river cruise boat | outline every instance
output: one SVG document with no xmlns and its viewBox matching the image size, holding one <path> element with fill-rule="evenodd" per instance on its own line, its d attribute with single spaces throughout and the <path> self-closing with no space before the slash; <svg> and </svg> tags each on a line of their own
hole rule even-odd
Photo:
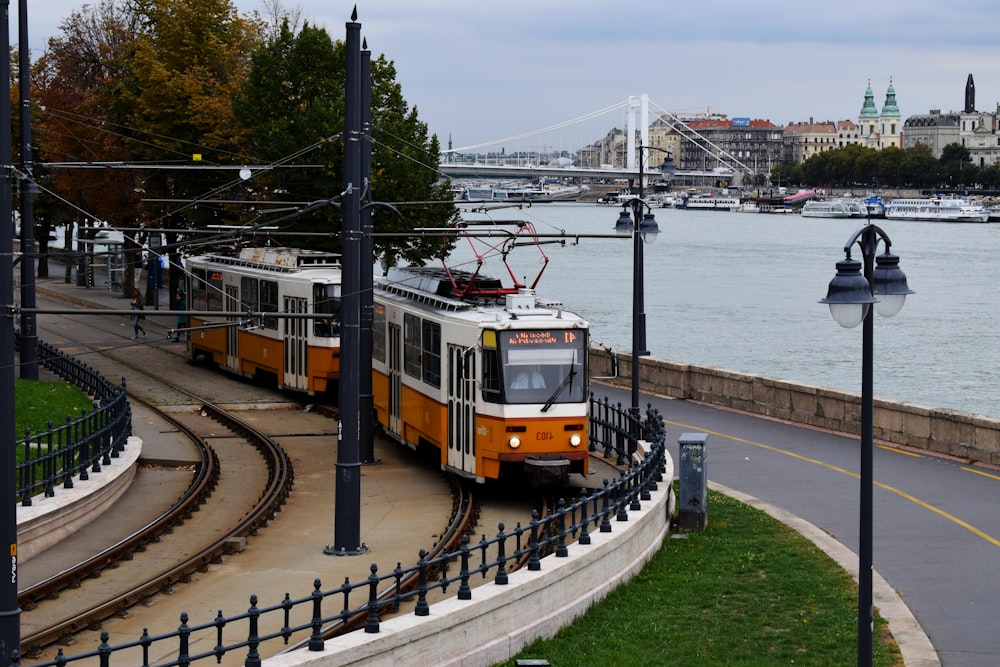
<svg viewBox="0 0 1000 667">
<path fill-rule="evenodd" d="M 741 204 L 740 198 L 735 196 L 695 196 L 683 196 L 679 202 L 675 203 L 675 208 L 695 210 L 730 211 L 739 211 Z"/>
<path fill-rule="evenodd" d="M 850 198 L 839 198 L 826 200 L 811 200 L 806 202 L 801 209 L 801 216 L 806 217 L 845 218 L 859 218 L 867 216 L 867 208 L 861 200 Z"/>
<path fill-rule="evenodd" d="M 885 217 L 889 219 L 923 221 L 954 222 L 988 222 L 990 217 L 990 211 L 980 203 L 969 201 L 963 198 L 940 198 L 934 197 L 912 199 L 902 198 L 894 199 L 886 205 Z"/>
</svg>

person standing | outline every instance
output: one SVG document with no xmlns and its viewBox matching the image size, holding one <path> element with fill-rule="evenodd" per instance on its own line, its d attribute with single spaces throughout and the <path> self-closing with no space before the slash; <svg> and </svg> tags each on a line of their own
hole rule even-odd
<svg viewBox="0 0 1000 667">
<path fill-rule="evenodd" d="M 146 330 L 142 327 L 140 321 L 145 318 L 141 313 L 144 308 L 144 299 L 141 292 L 138 288 L 134 288 L 133 297 L 130 303 L 133 311 L 132 320 L 134 331 L 132 338 L 134 340 L 140 336 L 146 336 Z"/>
<path fill-rule="evenodd" d="M 180 338 L 181 330 L 186 329 L 187 325 L 187 315 L 178 314 L 174 331 L 173 342 L 179 342 Z M 175 297 L 175 310 L 180 311 L 186 311 L 187 309 L 185 292 L 182 290 L 178 290 Z"/>
</svg>

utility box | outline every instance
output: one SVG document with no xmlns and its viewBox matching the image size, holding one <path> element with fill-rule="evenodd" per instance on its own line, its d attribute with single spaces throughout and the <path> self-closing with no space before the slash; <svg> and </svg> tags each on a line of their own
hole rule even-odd
<svg viewBox="0 0 1000 667">
<path fill-rule="evenodd" d="M 705 446 L 707 442 L 707 433 L 683 433 L 679 439 L 679 473 L 678 526 L 681 531 L 703 532 L 707 523 L 707 471 Z"/>
</svg>

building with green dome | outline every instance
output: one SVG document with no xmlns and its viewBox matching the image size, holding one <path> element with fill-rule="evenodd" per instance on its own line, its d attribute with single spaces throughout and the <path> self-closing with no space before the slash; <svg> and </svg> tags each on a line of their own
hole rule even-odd
<svg viewBox="0 0 1000 667">
<path fill-rule="evenodd" d="M 881 111 L 877 109 L 874 99 L 874 94 L 869 80 L 858 122 L 861 132 L 861 142 L 863 146 L 880 150 L 891 146 L 902 147 L 902 127 L 901 116 L 896 100 L 896 94 L 891 78 L 886 94 L 885 102 L 882 107 Z"/>
</svg>

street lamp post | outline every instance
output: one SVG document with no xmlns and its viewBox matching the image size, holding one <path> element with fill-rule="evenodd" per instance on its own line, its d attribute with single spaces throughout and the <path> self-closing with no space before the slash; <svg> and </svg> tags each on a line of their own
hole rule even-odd
<svg viewBox="0 0 1000 667">
<path fill-rule="evenodd" d="M 653 243 L 659 232 L 659 228 L 651 209 L 644 199 L 644 159 L 643 150 L 665 150 L 638 144 L 640 155 L 638 196 L 630 199 L 623 204 L 623 209 L 615 225 L 616 233 L 624 235 L 631 234 L 633 238 L 633 295 L 631 373 L 631 412 L 635 439 L 639 437 L 640 412 L 639 397 L 640 373 L 640 357 L 649 355 L 646 342 L 646 318 L 644 310 L 644 286 L 643 243 Z M 669 158 L 661 169 L 665 174 L 671 170 Z"/>
<path fill-rule="evenodd" d="M 872 303 L 881 316 L 892 317 L 902 308 L 906 295 L 913 293 L 908 287 L 905 275 L 899 267 L 899 258 L 890 252 L 891 242 L 883 230 L 869 222 L 852 236 L 844 246 L 845 258 L 837 263 L 837 275 L 830 281 L 827 297 L 819 302 L 828 304 L 833 317 L 842 327 L 851 328 L 863 323 L 862 379 L 860 443 L 861 447 L 860 474 L 860 510 L 858 591 L 857 660 L 858 667 L 870 667 L 872 663 L 873 608 L 872 602 L 873 508 L 873 346 L 874 332 Z M 851 250 L 856 243 L 860 247 L 863 263 L 851 257 Z M 884 244 L 885 251 L 876 257 L 879 242 Z"/>
</svg>

